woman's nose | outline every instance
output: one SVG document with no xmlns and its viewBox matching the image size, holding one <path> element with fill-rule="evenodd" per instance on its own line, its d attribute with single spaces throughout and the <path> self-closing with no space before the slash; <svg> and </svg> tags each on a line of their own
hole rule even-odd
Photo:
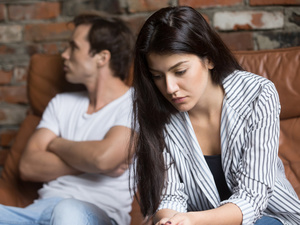
<svg viewBox="0 0 300 225">
<path fill-rule="evenodd" d="M 166 81 L 166 90 L 167 94 L 172 94 L 178 91 L 179 88 L 176 77 L 169 75 L 171 76 L 166 76 L 165 80 L 166 79 L 165 83 Z"/>
</svg>

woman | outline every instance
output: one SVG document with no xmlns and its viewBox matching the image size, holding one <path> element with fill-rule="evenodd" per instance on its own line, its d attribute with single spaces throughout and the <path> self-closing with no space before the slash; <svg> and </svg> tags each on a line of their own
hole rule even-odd
<svg viewBox="0 0 300 225">
<path fill-rule="evenodd" d="M 218 36 L 209 26 L 201 15 L 195 10 L 189 7 L 170 7 L 159 10 L 148 19 L 142 28 L 137 39 L 135 54 L 134 81 L 135 95 L 134 114 L 139 124 L 139 135 L 136 141 L 136 182 L 139 190 L 142 213 L 146 216 L 153 216 L 155 225 L 226 224 L 300 224 L 300 202 L 295 192 L 285 176 L 283 166 L 278 156 L 280 102 L 276 89 L 270 81 L 257 75 L 244 71 Z"/>
</svg>

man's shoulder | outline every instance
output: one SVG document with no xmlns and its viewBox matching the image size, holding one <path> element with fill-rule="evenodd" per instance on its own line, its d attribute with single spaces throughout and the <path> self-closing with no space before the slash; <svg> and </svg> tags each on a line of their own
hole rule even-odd
<svg viewBox="0 0 300 225">
<path fill-rule="evenodd" d="M 63 98 L 84 98 L 88 97 L 87 92 L 85 91 L 80 91 L 78 92 L 64 92 L 56 94 L 56 98 L 58 95 L 58 97 Z"/>
<path fill-rule="evenodd" d="M 88 98 L 88 96 L 86 92 L 84 91 L 80 91 L 82 92 L 65 92 L 56 94 L 55 97 L 51 100 L 54 101 L 58 101 L 62 102 L 69 101 L 67 102 L 74 101 L 78 101 L 80 99 L 84 99 Z"/>
<path fill-rule="evenodd" d="M 133 96 L 133 88 L 130 88 L 128 91 L 118 98 L 113 101 L 114 104 L 112 105 L 117 105 L 119 109 L 122 106 L 126 107 L 130 107 L 132 106 Z"/>
</svg>

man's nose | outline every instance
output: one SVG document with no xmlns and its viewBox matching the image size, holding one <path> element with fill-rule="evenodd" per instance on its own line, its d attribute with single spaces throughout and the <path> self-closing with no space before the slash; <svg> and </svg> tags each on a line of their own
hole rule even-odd
<svg viewBox="0 0 300 225">
<path fill-rule="evenodd" d="M 67 47 L 62 53 L 61 55 L 63 59 L 69 59 L 69 47 Z"/>
</svg>

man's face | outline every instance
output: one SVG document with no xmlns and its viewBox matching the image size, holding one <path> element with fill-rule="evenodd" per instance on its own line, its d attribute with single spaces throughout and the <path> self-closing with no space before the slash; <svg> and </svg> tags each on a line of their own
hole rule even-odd
<svg viewBox="0 0 300 225">
<path fill-rule="evenodd" d="M 64 61 L 64 70 L 66 73 L 66 78 L 69 82 L 73 83 L 77 83 L 86 84 L 90 78 L 96 75 L 97 70 L 97 66 L 96 57 L 89 52 L 90 48 L 90 44 L 87 39 L 87 36 L 91 26 L 89 25 L 80 25 L 75 28 L 72 36 L 70 42 L 69 40 L 69 45 L 66 50 L 62 54 Z"/>
</svg>

